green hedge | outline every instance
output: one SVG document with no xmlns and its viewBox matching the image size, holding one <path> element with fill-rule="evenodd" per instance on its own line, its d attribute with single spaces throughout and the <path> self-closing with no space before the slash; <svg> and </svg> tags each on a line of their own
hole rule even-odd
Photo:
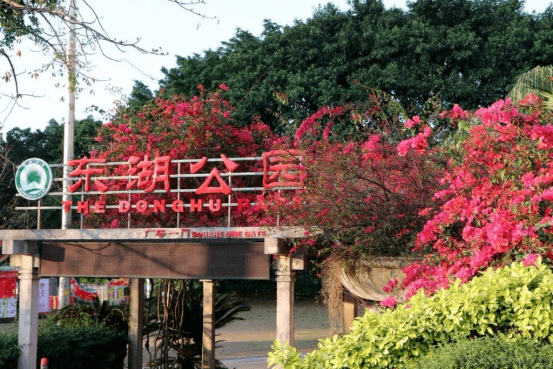
<svg viewBox="0 0 553 369">
<path fill-rule="evenodd" d="M 505 340 L 532 339 L 539 341 L 553 340 L 553 275 L 550 269 L 539 261 L 536 266 L 524 267 L 520 262 L 495 270 L 488 270 L 463 286 L 457 281 L 447 290 L 441 290 L 431 297 L 426 297 L 422 291 L 405 304 L 381 313 L 366 312 L 364 316 L 355 320 L 350 334 L 320 340 L 318 349 L 303 358 L 293 348 L 280 346 L 275 342 L 274 351 L 269 353 L 270 363 L 280 365 L 286 368 L 401 368 L 411 359 L 424 355 L 437 345 L 466 337 L 497 336 Z"/>
<path fill-rule="evenodd" d="M 19 354 L 19 349 L 17 340 L 17 336 L 14 334 L 0 334 L 0 368 L 17 368 L 17 361 Z"/>
<path fill-rule="evenodd" d="M 485 337 L 469 340 L 465 339 L 454 343 L 444 345 L 432 350 L 425 356 L 408 365 L 408 369 L 501 369 L 505 368 L 516 369 L 528 369 L 532 368 L 541 369 L 553 368 L 553 346 L 545 345 L 527 340 L 523 340 L 516 342 L 510 342 L 495 338 Z"/>
<path fill-rule="evenodd" d="M 47 357 L 49 361 L 49 369 L 122 369 L 124 359 L 126 355 L 127 336 L 126 332 L 115 332 L 104 326 L 99 325 L 93 326 L 59 326 L 48 323 L 46 327 L 41 327 L 38 338 L 38 363 L 42 357 Z M 16 368 L 19 354 L 17 336 L 12 334 L 0 335 L 0 368 Z"/>
<path fill-rule="evenodd" d="M 80 327 L 58 327 L 53 325 L 40 334 L 38 340 L 38 358 L 47 357 L 49 362 L 49 369 L 68 369 L 72 368 L 89 369 L 123 369 L 123 361 L 126 355 L 127 334 L 123 332 L 116 332 L 111 330 L 104 326 Z"/>
</svg>

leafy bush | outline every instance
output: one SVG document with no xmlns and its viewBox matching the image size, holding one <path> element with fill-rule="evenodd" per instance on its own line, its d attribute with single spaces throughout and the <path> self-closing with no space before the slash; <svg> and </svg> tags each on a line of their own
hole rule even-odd
<svg viewBox="0 0 553 369">
<path fill-rule="evenodd" d="M 408 369 L 485 369 L 508 368 L 518 369 L 533 368 L 553 368 L 553 351 L 551 345 L 544 345 L 527 340 L 523 340 L 516 342 L 509 342 L 501 339 L 485 337 L 471 340 L 463 340 L 450 344 L 444 345 L 433 350 L 427 355 L 415 361 L 412 365 L 408 365 Z"/>
<path fill-rule="evenodd" d="M 47 324 L 51 321 L 58 325 L 71 326 L 91 326 L 99 324 L 104 325 L 113 331 L 124 332 L 128 332 L 128 319 L 129 311 L 127 305 L 115 306 L 107 301 L 100 302 L 98 298 L 92 302 L 78 303 L 67 306 L 57 311 L 43 324 Z"/>
<path fill-rule="evenodd" d="M 50 318 L 40 324 L 39 330 L 37 354 L 38 358 L 47 357 L 49 361 L 49 369 L 122 369 L 124 359 L 126 355 L 127 332 L 115 332 L 104 325 L 87 322 L 78 322 L 74 320 L 67 320 L 59 324 Z M 20 352 L 16 334 L 1 334 L 0 339 L 0 368 L 16 368 Z"/>
<path fill-rule="evenodd" d="M 317 350 L 302 358 L 289 347 L 274 346 L 274 351 L 269 354 L 270 362 L 288 368 L 385 368 L 402 367 L 410 359 L 424 355 L 437 345 L 459 339 L 494 335 L 507 340 L 532 339 L 538 341 L 553 340 L 553 298 L 553 272 L 537 258 L 534 265 L 526 267 L 521 263 L 514 263 L 509 266 L 495 270 L 489 269 L 465 285 L 458 280 L 447 290 L 439 290 L 433 297 L 428 297 L 421 291 L 406 304 L 398 306 L 395 310 L 388 309 L 381 314 L 368 311 L 354 322 L 351 333 L 340 338 L 336 336 L 321 340 Z"/>
<path fill-rule="evenodd" d="M 85 369 L 121 369 L 126 355 L 127 336 L 126 332 L 114 332 L 104 325 L 78 326 L 68 326 L 53 324 L 48 324 L 41 328 L 38 339 L 38 358 L 48 357 L 50 369 L 80 368 Z"/>
<path fill-rule="evenodd" d="M 0 334 L 0 368 L 16 368 L 19 354 L 19 349 L 17 340 L 17 336 L 14 334 Z"/>
</svg>

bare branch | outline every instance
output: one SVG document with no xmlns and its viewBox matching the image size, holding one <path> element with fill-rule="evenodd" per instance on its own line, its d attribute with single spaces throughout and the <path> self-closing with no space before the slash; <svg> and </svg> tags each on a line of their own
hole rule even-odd
<svg viewBox="0 0 553 369">
<path fill-rule="evenodd" d="M 16 99 L 20 97 L 18 85 L 17 75 L 15 71 L 15 69 L 11 60 L 9 56 L 5 53 L 4 49 L 0 49 L 0 53 L 7 59 L 9 63 L 13 73 L 16 90 Z"/>
<path fill-rule="evenodd" d="M 191 2 L 184 2 L 177 0 L 166 0 L 168 1 L 176 4 L 187 11 L 188 11 L 198 16 L 205 19 L 216 19 L 216 17 L 208 17 L 200 13 L 195 11 L 192 8 L 188 7 L 192 5 L 204 4 L 206 3 L 202 0 L 195 1 Z"/>
<path fill-rule="evenodd" d="M 11 9 L 14 17 L 18 20 L 16 28 L 7 31 L 14 40 L 7 40 L 6 49 L 0 49 L 0 53 L 8 60 L 14 79 L 16 100 L 25 95 L 20 92 L 15 66 L 12 62 L 13 55 L 9 54 L 9 49 L 13 43 L 24 37 L 29 38 L 35 45 L 39 46 L 44 54 L 50 53 L 53 57 L 54 61 L 34 72 L 45 71 L 54 65 L 68 67 L 69 59 L 64 40 L 68 34 L 67 29 L 73 28 L 77 36 L 77 68 L 75 73 L 85 78 L 89 78 L 83 70 L 89 71 L 90 65 L 89 56 L 99 51 L 105 58 L 115 61 L 122 61 L 107 54 L 104 44 L 113 45 L 119 52 L 124 52 L 128 47 L 145 54 L 167 55 L 159 49 L 148 50 L 138 45 L 140 38 L 133 42 L 118 40 L 110 35 L 104 27 L 90 0 L 81 0 L 85 5 L 84 12 L 78 9 L 63 9 L 61 1 L 48 2 L 29 0 L 0 0 L 0 8 L 7 12 Z M 189 12 L 205 19 L 212 19 L 216 17 L 208 17 L 194 10 L 191 6 L 205 4 L 204 0 L 181 1 L 177 0 L 164 0 L 172 3 Z M 63 75 L 63 73 L 55 67 L 54 74 Z M 19 104 L 9 104 L 10 111 Z"/>
</svg>

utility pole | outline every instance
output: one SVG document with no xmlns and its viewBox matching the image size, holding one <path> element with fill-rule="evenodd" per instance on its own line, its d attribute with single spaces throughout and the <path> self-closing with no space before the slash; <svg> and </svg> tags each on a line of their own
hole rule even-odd
<svg viewBox="0 0 553 369">
<path fill-rule="evenodd" d="M 68 119 L 64 126 L 63 161 L 63 201 L 71 201 L 71 196 L 69 193 L 69 180 L 70 169 L 67 163 L 74 158 L 74 135 L 75 113 L 76 73 L 76 24 L 70 19 L 75 19 L 77 15 L 76 0 L 70 0 L 69 4 L 68 13 L 70 17 L 69 24 L 69 40 L 66 63 L 68 70 L 68 102 L 69 106 L 68 115 Z M 59 308 L 62 308 L 70 304 L 71 285 L 69 276 L 60 277 L 58 298 L 59 302 Z M 62 229 L 68 229 L 71 225 L 71 208 L 68 213 L 62 210 Z"/>
</svg>

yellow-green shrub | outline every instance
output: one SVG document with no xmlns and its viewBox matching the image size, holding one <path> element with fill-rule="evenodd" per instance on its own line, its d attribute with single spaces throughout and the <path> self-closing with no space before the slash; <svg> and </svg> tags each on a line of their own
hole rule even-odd
<svg viewBox="0 0 553 369">
<path fill-rule="evenodd" d="M 273 352 L 269 353 L 270 363 L 281 365 L 286 369 L 295 368 L 401 368 L 407 360 L 424 354 L 437 344 L 446 343 L 459 338 L 486 336 L 494 336 L 513 341 L 519 338 L 553 341 L 553 275 L 550 269 L 538 259 L 535 266 L 526 267 L 521 263 L 514 263 L 509 266 L 495 270 L 489 269 L 468 283 L 461 285 L 458 280 L 447 290 L 439 290 L 431 298 L 420 292 L 407 303 L 380 314 L 367 311 L 363 317 L 356 319 L 350 334 L 320 340 L 318 349 L 303 358 L 292 348 L 275 344 Z"/>
<path fill-rule="evenodd" d="M 440 346 L 432 350 L 426 355 L 413 361 L 407 368 L 412 369 L 496 369 L 500 368 L 521 369 L 553 369 L 553 346 L 549 344 L 542 344 L 524 339 L 512 343 L 498 338 L 482 337 L 473 339 L 465 339 Z"/>
</svg>

